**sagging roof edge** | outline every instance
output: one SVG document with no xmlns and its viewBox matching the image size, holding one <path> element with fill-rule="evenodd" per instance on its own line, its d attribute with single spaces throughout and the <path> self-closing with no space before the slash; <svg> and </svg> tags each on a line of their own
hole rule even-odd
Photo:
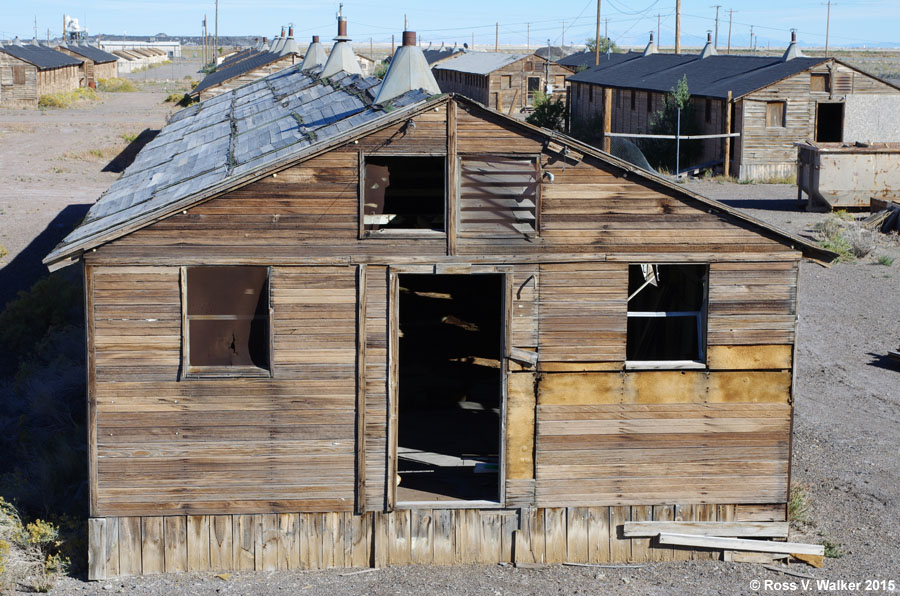
<svg viewBox="0 0 900 596">
<path fill-rule="evenodd" d="M 636 167 L 629 163 L 599 149 L 567 135 L 535 126 L 513 118 L 461 95 L 452 93 L 433 96 L 422 103 L 392 110 L 379 119 L 344 134 L 310 146 L 305 150 L 235 179 L 224 180 L 218 184 L 163 208 L 135 218 L 124 225 L 107 229 L 66 247 L 57 247 L 41 261 L 53 272 L 79 260 L 82 254 L 186 209 L 216 198 L 319 155 L 360 137 L 377 132 L 396 123 L 447 102 L 451 99 L 490 114 L 511 124 L 578 150 L 623 171 L 623 175 L 634 175 L 651 184 L 655 184 L 744 222 L 803 254 L 807 258 L 826 265 L 838 258 L 837 254 L 822 248 L 800 237 L 780 229 L 719 202 L 689 190 L 656 174 Z"/>
</svg>

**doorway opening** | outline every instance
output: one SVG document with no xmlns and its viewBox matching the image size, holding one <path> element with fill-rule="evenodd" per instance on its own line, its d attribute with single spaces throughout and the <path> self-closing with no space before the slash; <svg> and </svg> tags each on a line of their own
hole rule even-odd
<svg viewBox="0 0 900 596">
<path fill-rule="evenodd" d="M 400 274 L 399 279 L 399 377 L 396 502 L 473 501 L 500 502 L 499 480 L 501 441 L 502 374 L 501 369 L 503 276 L 498 274 L 470 275 L 436 275 Z"/>
<path fill-rule="evenodd" d="M 815 138 L 817 142 L 840 142 L 844 139 L 842 137 L 844 113 L 844 103 L 817 103 L 816 131 L 816 136 Z"/>
</svg>

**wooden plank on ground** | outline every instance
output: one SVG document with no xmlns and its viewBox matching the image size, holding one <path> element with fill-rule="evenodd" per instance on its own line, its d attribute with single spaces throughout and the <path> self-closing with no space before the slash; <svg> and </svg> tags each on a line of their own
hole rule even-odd
<svg viewBox="0 0 900 596">
<path fill-rule="evenodd" d="M 88 518 L 88 579 L 94 581 L 108 578 L 106 565 L 107 561 L 106 554 L 107 546 L 106 542 L 107 534 L 107 518 Z M 114 517 L 112 522 L 115 523 Z"/>
<path fill-rule="evenodd" d="M 811 544 L 765 541 L 749 539 L 700 536 L 686 534 L 660 533 L 660 543 L 718 549 L 736 550 L 762 552 L 824 556 L 824 546 Z"/>
<path fill-rule="evenodd" d="M 187 527 L 187 571 L 207 571 L 211 569 L 210 560 L 211 551 L 210 530 L 210 516 L 202 515 L 192 515 L 186 517 Z"/>
<path fill-rule="evenodd" d="M 658 521 L 632 521 L 625 524 L 625 536 L 634 538 L 639 537 L 652 537 L 662 533 L 674 533 L 704 536 L 770 538 L 788 538 L 788 522 L 733 522 L 705 521 L 690 522 Z"/>
<path fill-rule="evenodd" d="M 141 564 L 141 517 L 118 517 L 119 535 L 119 571 L 120 575 L 125 576 L 140 575 L 142 567 Z"/>
<path fill-rule="evenodd" d="M 232 516 L 228 515 L 216 515 L 210 517 L 210 536 L 209 545 L 210 567 L 214 570 L 230 570 L 234 568 L 233 549 L 233 523 Z"/>
<path fill-rule="evenodd" d="M 185 572 L 188 568 L 187 527 L 185 516 L 168 516 L 164 518 L 164 564 L 166 573 L 179 572 Z"/>
<path fill-rule="evenodd" d="M 588 563 L 608 563 L 610 560 L 610 515 L 609 508 L 601 506 L 599 507 L 590 507 L 588 514 Z"/>
<path fill-rule="evenodd" d="M 141 520 L 141 570 L 143 575 L 147 575 L 157 573 L 163 573 L 165 569 L 164 554 L 164 540 L 163 517 L 143 517 Z"/>
<path fill-rule="evenodd" d="M 631 547 L 632 551 L 631 560 L 635 562 L 641 563 L 650 561 L 650 539 L 642 537 L 631 537 Z M 623 526 L 623 536 L 628 536 L 624 532 L 624 528 L 630 523 L 650 522 L 652 515 L 652 506 L 644 505 L 634 505 L 631 509 L 632 522 L 626 522 Z"/>
<path fill-rule="evenodd" d="M 566 562 L 577 563 L 588 563 L 589 523 L 589 509 L 585 507 L 571 507 L 566 509 L 567 517 L 567 533 L 566 537 L 567 545 L 567 551 Z"/>
</svg>

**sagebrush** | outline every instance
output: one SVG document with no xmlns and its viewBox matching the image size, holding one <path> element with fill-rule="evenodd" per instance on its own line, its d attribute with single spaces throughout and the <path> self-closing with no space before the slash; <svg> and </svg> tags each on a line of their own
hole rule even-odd
<svg viewBox="0 0 900 596">
<path fill-rule="evenodd" d="M 69 561 L 59 552 L 62 545 L 57 527 L 51 523 L 40 519 L 24 524 L 15 507 L 0 496 L 0 589 L 12 590 L 19 584 L 29 585 L 34 591 L 45 592 L 50 591 L 59 575 L 64 574 Z"/>
</svg>

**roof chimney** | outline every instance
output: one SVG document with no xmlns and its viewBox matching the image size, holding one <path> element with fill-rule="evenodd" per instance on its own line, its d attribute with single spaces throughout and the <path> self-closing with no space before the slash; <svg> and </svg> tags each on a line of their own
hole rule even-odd
<svg viewBox="0 0 900 596">
<path fill-rule="evenodd" d="M 699 55 L 699 59 L 703 59 L 714 55 L 718 55 L 712 43 L 712 33 L 708 31 L 706 44 Z"/>
<path fill-rule="evenodd" d="M 270 52 L 275 53 L 280 53 L 283 47 L 286 40 L 284 36 L 284 27 L 282 27 L 281 35 L 276 35 L 270 47 Z"/>
<path fill-rule="evenodd" d="M 293 37 L 293 26 L 290 26 L 288 30 L 288 36 L 283 45 L 280 54 L 281 56 L 285 56 L 293 54 L 299 55 L 299 49 L 297 44 Z"/>
<path fill-rule="evenodd" d="M 650 32 L 650 36 L 649 41 L 642 55 L 646 56 L 657 53 L 657 47 L 654 42 L 654 37 L 653 32 Z"/>
<path fill-rule="evenodd" d="M 788 47 L 784 53 L 782 59 L 782 63 L 798 57 L 803 57 L 803 54 L 798 45 L 797 46 L 796 30 L 792 29 L 791 38 L 791 42 Z"/>
<path fill-rule="evenodd" d="M 357 59 L 350 45 L 350 39 L 347 33 L 347 19 L 338 12 L 338 34 L 334 39 L 335 43 L 327 60 L 320 74 L 322 78 L 330 77 L 341 72 L 352 74 L 363 75 Z"/>
<path fill-rule="evenodd" d="M 398 48 L 391 61 L 387 72 L 374 101 L 375 104 L 383 104 L 412 90 L 422 89 L 430 94 L 439 94 L 441 91 L 421 50 L 416 44 L 416 33 L 409 31 L 404 31 L 402 36 L 403 44 Z"/>
<path fill-rule="evenodd" d="M 312 42 L 307 49 L 302 63 L 300 69 L 302 71 L 308 71 L 323 66 L 327 60 L 327 55 L 324 48 L 318 39 L 320 39 L 318 35 L 314 35 L 312 38 Z"/>
</svg>

